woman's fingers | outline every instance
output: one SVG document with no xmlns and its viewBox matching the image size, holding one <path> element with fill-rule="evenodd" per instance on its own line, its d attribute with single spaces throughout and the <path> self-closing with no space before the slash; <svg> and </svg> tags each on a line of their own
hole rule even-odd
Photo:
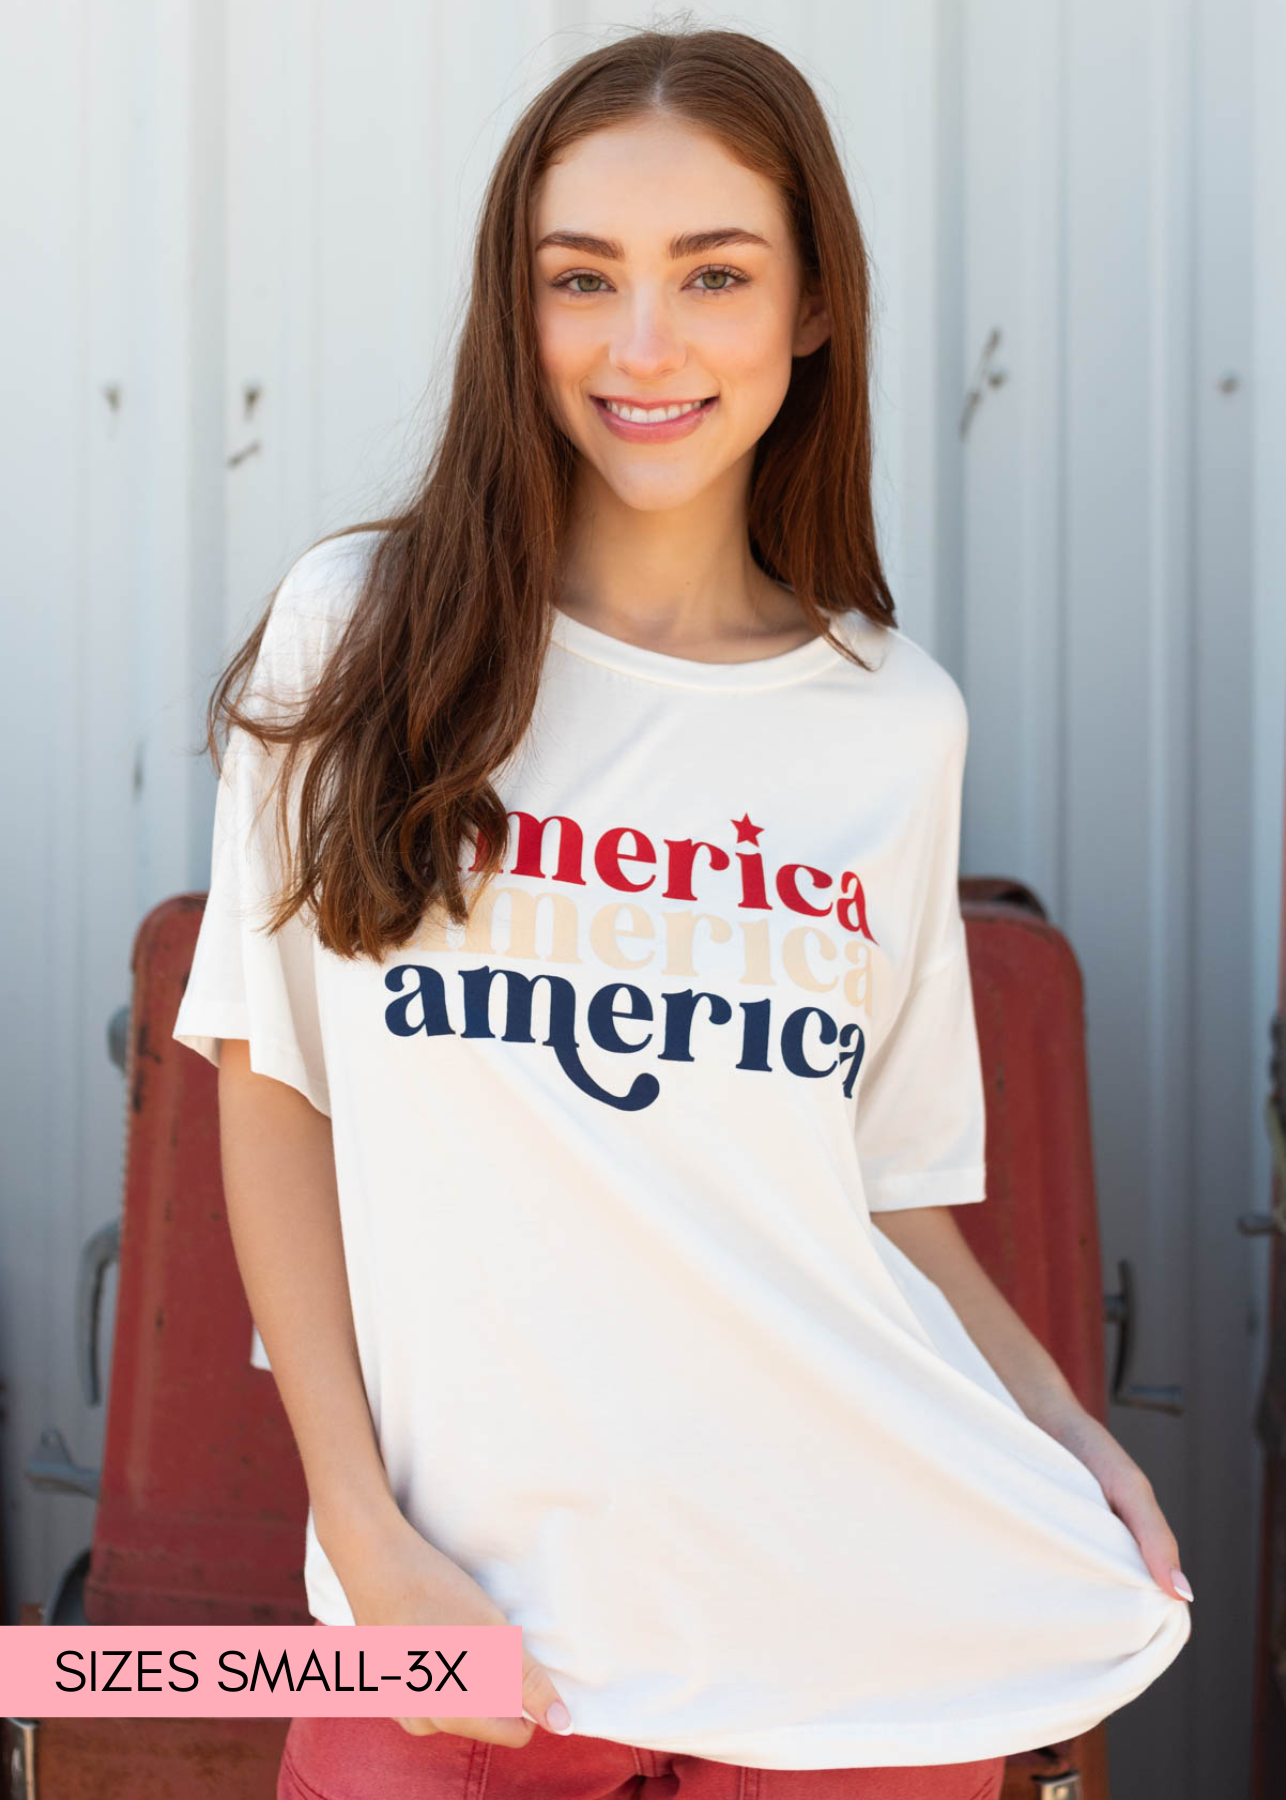
<svg viewBox="0 0 1286 1800">
<path fill-rule="evenodd" d="M 547 1670 L 523 1648 L 522 1716 L 517 1718 L 473 1719 L 431 1719 L 397 1718 L 396 1723 L 413 1735 L 443 1733 L 475 1737 L 504 1746 L 521 1747 L 529 1742 L 536 1724 L 557 1735 L 567 1735 L 574 1729 L 569 1713 Z"/>
<path fill-rule="evenodd" d="M 461 1718 L 440 1720 L 409 1718 L 398 1718 L 394 1721 L 411 1735 L 455 1735 L 478 1739 L 505 1747 L 521 1748 L 528 1743 L 533 1733 L 533 1725 L 520 1718 Z"/>
<path fill-rule="evenodd" d="M 524 1717 L 559 1735 L 568 1735 L 573 1728 L 569 1712 L 547 1671 L 524 1650 L 522 1700 Z"/>
<path fill-rule="evenodd" d="M 1157 1584 L 1174 1597 L 1190 1602 L 1194 1598 L 1191 1586 L 1182 1570 L 1177 1540 L 1170 1528 L 1147 1479 L 1139 1472 L 1123 1478 L 1104 1489 L 1110 1504 L 1134 1535 L 1145 1563 Z"/>
</svg>

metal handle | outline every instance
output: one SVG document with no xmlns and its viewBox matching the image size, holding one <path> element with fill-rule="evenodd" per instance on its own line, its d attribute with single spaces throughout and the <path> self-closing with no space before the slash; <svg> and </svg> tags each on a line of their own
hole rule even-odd
<svg viewBox="0 0 1286 1800">
<path fill-rule="evenodd" d="M 7 1779 L 6 1800 L 37 1800 L 36 1771 L 36 1734 L 39 1722 L 35 1720 L 10 1717 L 4 1720 Z"/>
<path fill-rule="evenodd" d="M 1143 1385 L 1128 1380 L 1133 1353 L 1136 1315 L 1135 1288 L 1132 1267 L 1128 1260 L 1120 1259 L 1117 1264 L 1119 1292 L 1104 1295 L 1104 1316 L 1107 1321 L 1117 1326 L 1118 1331 L 1110 1394 L 1114 1404 L 1181 1415 L 1184 1409 L 1183 1389 L 1177 1385 Z"/>
<path fill-rule="evenodd" d="M 1240 1214 L 1236 1222 L 1238 1230 L 1244 1235 L 1286 1234 L 1286 1020 L 1279 1013 L 1270 1021 L 1270 1090 L 1265 1099 L 1265 1121 L 1272 1151 L 1274 1196 L 1269 1213 L 1253 1212 Z"/>
<path fill-rule="evenodd" d="M 99 1348 L 100 1324 L 105 1277 L 108 1269 L 120 1259 L 120 1221 L 114 1219 L 99 1229 L 83 1246 L 78 1274 L 76 1309 L 77 1362 L 83 1396 L 88 1405 L 97 1405 L 102 1397 Z"/>
</svg>

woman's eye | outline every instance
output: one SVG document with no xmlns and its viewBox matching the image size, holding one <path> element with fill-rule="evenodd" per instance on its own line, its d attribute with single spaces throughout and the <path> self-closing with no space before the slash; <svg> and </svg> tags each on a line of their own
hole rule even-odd
<svg viewBox="0 0 1286 1800">
<path fill-rule="evenodd" d="M 601 276 L 587 272 L 573 272 L 556 280 L 552 285 L 565 288 L 576 293 L 583 293 L 587 290 L 571 287 L 571 283 L 582 281 L 603 281 Z M 588 290 L 593 293 L 599 290 Z"/>
<path fill-rule="evenodd" d="M 736 286 L 743 284 L 747 279 L 743 274 L 731 268 L 723 266 L 710 266 L 698 272 L 697 279 L 711 276 L 727 278 L 714 287 L 700 290 L 709 293 L 726 292 Z"/>
</svg>

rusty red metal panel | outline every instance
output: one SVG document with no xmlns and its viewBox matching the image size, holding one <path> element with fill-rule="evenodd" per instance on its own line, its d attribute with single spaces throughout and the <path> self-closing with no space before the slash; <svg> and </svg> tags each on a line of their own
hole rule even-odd
<svg viewBox="0 0 1286 1800">
<path fill-rule="evenodd" d="M 978 1031 L 987 1091 L 987 1199 L 981 1206 L 958 1207 L 954 1214 L 971 1248 L 1023 1320 L 1055 1358 L 1086 1410 L 1105 1423 L 1107 1403 L 1103 1332 L 1103 1288 L 1086 1062 L 1083 981 L 1068 937 L 1027 905 L 974 897 L 975 883 L 960 884 Z"/>
<path fill-rule="evenodd" d="M 135 936 L 128 1082 L 129 1100 L 121 1256 L 101 1487 L 84 1599 L 90 1622 L 310 1622 L 303 1584 L 303 1526 L 308 1502 L 302 1468 L 272 1374 L 249 1364 L 252 1324 L 228 1231 L 220 1172 L 216 1071 L 170 1035 L 191 963 L 205 896 L 196 892 L 169 898 L 146 915 Z"/>
<path fill-rule="evenodd" d="M 273 1719 L 224 1719 L 220 1720 L 56 1718 L 40 1721 L 34 1736 L 35 1792 L 39 1800 L 104 1800 L 104 1796 L 120 1796 L 122 1800 L 275 1800 L 279 1763 L 290 1721 Z M 0 1729 L 0 1755 L 7 1770 L 16 1771 L 13 1795 L 26 1795 L 21 1734 L 11 1725 Z"/>
</svg>

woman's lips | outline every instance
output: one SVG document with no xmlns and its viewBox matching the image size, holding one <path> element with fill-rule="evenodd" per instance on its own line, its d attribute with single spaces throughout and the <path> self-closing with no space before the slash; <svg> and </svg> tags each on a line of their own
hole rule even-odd
<svg viewBox="0 0 1286 1800">
<path fill-rule="evenodd" d="M 627 441 L 650 443 L 668 442 L 689 435 L 698 428 L 717 403 L 717 397 L 711 397 L 692 410 L 678 417 L 651 423 L 643 423 L 625 419 L 613 413 L 599 397 L 591 395 L 591 399 L 599 416 L 610 432 Z"/>
</svg>

